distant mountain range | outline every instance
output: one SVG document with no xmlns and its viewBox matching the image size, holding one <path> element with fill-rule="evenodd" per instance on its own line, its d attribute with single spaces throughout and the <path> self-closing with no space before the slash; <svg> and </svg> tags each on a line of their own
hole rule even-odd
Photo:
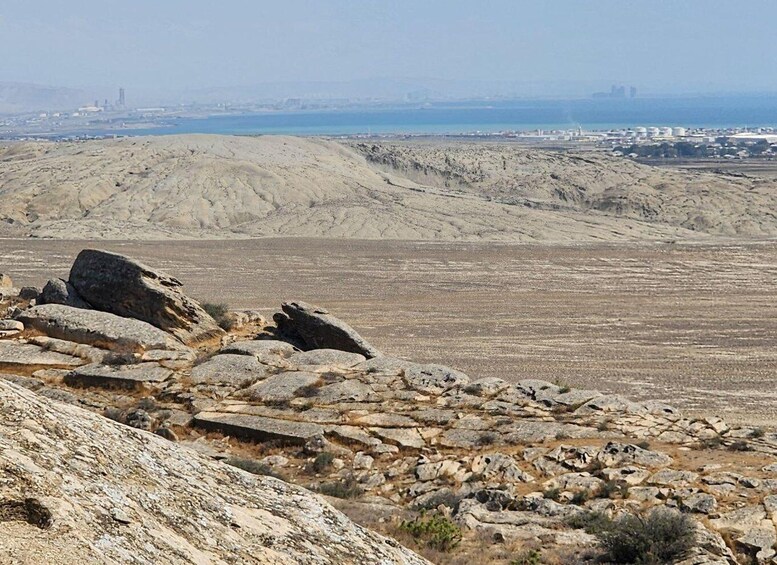
<svg viewBox="0 0 777 565">
<path fill-rule="evenodd" d="M 86 104 L 89 100 L 88 95 L 82 90 L 60 87 L 24 83 L 0 82 L 0 113 L 15 113 L 71 109 Z"/>
</svg>

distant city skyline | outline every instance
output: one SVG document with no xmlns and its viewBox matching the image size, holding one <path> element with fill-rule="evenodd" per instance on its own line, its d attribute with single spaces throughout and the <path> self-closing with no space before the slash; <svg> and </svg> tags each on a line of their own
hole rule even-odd
<svg viewBox="0 0 777 565">
<path fill-rule="evenodd" d="M 393 1 L 353 0 L 258 2 L 226 0 L 217 6 L 203 0 L 69 1 L 33 0 L 0 7 L 0 50 L 9 55 L 0 59 L 0 82 L 19 82 L 82 89 L 97 97 L 115 101 L 119 86 L 126 88 L 128 100 L 192 98 L 222 89 L 237 95 L 293 96 L 305 95 L 301 85 L 342 96 L 362 97 L 384 89 L 400 92 L 401 83 L 457 98 L 472 96 L 585 96 L 609 90 L 612 84 L 634 86 L 641 95 L 730 92 L 777 92 L 777 58 L 770 56 L 777 3 L 765 0 L 740 3 L 718 0 L 668 1 L 600 0 L 596 2 L 492 0 L 486 3 L 460 0 Z"/>
</svg>

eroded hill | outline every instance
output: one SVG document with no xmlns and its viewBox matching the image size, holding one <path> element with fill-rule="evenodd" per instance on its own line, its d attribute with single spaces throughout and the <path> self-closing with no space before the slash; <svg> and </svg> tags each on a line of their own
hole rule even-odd
<svg viewBox="0 0 777 565">
<path fill-rule="evenodd" d="M 278 236 L 305 236 L 341 238 L 543 242 L 710 237 L 723 236 L 758 238 L 777 235 L 775 181 L 656 169 L 596 154 L 562 154 L 498 144 L 341 144 L 327 140 L 272 136 L 253 138 L 224 136 L 192 135 L 61 143 L 16 143 L 0 147 L 0 235 L 88 239 L 240 238 Z"/>
</svg>

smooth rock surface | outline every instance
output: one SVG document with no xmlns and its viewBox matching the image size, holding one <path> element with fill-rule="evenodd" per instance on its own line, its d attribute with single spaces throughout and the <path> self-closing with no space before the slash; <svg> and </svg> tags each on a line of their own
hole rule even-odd
<svg viewBox="0 0 777 565">
<path fill-rule="evenodd" d="M 55 403 L 0 379 L 0 466 L 7 471 L 0 489 L 0 499 L 9 503 L 20 501 L 18 520 L 0 521 L 0 562 L 56 565 L 138 563 L 162 563 L 173 565 L 232 563 L 272 565 L 320 565 L 330 563 L 360 563 L 422 565 L 428 562 L 394 542 L 357 526 L 310 491 L 267 477 L 258 477 L 216 461 L 154 435 L 129 428 L 78 408 Z"/>
<path fill-rule="evenodd" d="M 206 362 L 193 368 L 191 372 L 191 382 L 196 385 L 200 384 L 211 385 L 222 385 L 240 388 L 246 387 L 267 375 L 267 367 L 259 362 L 255 357 L 233 354 L 220 354 L 213 357 Z"/>
</svg>

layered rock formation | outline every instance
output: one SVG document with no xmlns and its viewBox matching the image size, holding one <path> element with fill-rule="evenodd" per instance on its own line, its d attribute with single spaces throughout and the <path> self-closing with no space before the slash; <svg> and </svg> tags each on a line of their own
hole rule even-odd
<svg viewBox="0 0 777 565">
<path fill-rule="evenodd" d="M 759 428 L 729 426 L 719 418 L 689 419 L 661 402 L 642 402 L 529 378 L 516 383 L 468 375 L 448 367 L 371 354 L 375 351 L 351 328 L 322 309 L 299 302 L 284 303 L 279 326 L 267 325 L 257 316 L 231 330 L 218 345 L 204 342 L 197 352 L 151 324 L 107 313 L 58 305 L 32 306 L 18 297 L 4 303 L 24 326 L 0 343 L 0 376 L 42 396 L 81 406 L 195 449 L 215 459 L 230 461 L 323 492 L 359 497 L 390 512 L 388 520 L 422 510 L 440 513 L 462 528 L 473 559 L 494 542 L 538 548 L 562 562 L 585 562 L 583 555 L 601 555 L 597 540 L 581 526 L 593 512 L 614 516 L 672 507 L 696 519 L 695 547 L 678 561 L 690 565 L 774 562 L 777 537 L 777 433 Z M 136 432 L 130 436 L 129 456 L 142 458 L 139 444 L 152 451 L 142 470 L 139 483 L 173 490 L 184 487 L 173 481 L 183 477 L 194 490 L 182 491 L 211 502 L 192 501 L 213 528 L 205 541 L 192 542 L 189 521 L 171 523 L 156 515 L 175 502 L 163 497 L 164 504 L 118 487 L 109 475 L 89 475 L 101 486 L 102 516 L 110 517 L 113 538 L 100 537 L 107 526 L 87 516 L 81 524 L 112 551 L 126 548 L 116 532 L 134 528 L 129 544 L 149 542 L 159 555 L 168 555 L 179 544 L 190 556 L 256 547 L 251 530 L 272 527 L 266 512 L 247 513 L 266 492 L 245 499 L 240 489 L 230 501 L 249 524 L 230 534 L 228 521 L 218 522 L 221 492 L 244 476 L 199 458 L 176 473 L 183 451 L 171 449 L 172 462 L 163 461 L 163 441 Z M 58 516 L 44 500 L 18 489 L 10 494 L 14 516 Z M 300 557 L 307 549 L 288 541 L 305 527 L 285 514 L 280 540 L 267 547 Z M 22 403 L 16 413 L 45 414 L 48 404 L 6 385 L 8 404 Z M 86 461 L 107 457 L 102 443 L 64 434 L 65 445 L 84 444 Z M 192 464 L 212 482 L 230 485 L 207 498 L 198 488 Z M 303 503 L 292 487 L 276 486 L 329 526 L 328 514 L 315 503 Z M 35 446 L 15 442 L 9 448 L 45 471 L 54 463 L 26 453 Z M 97 426 L 100 435 L 115 436 L 121 429 L 111 424 L 105 431 L 91 419 L 84 429 Z M 59 419 L 75 417 L 71 409 L 57 408 Z M 275 495 L 269 494 L 270 514 L 276 515 Z M 322 553 L 319 562 L 331 562 L 335 554 Z M 330 533 L 321 532 L 321 542 L 332 543 Z M 135 334 L 138 323 L 150 334 Z M 76 502 L 96 506 L 96 498 Z M 346 560 L 360 561 L 346 550 Z"/>
<path fill-rule="evenodd" d="M 137 563 L 241 563 L 270 564 L 373 563 L 420 565 L 426 561 L 395 543 L 357 526 L 312 493 L 272 478 L 259 477 L 218 462 L 155 436 L 116 423 L 82 409 L 52 401 L 0 379 L 0 465 L 5 473 L 0 489 L 0 560 L 4 563 L 44 563 L 50 565 Z"/>
<path fill-rule="evenodd" d="M 95 308 L 125 317 L 139 319 L 170 333 L 184 343 L 192 344 L 220 337 L 224 333 L 212 317 L 203 310 L 201 306 L 180 292 L 181 283 L 176 279 L 122 255 L 95 250 L 84 250 L 78 255 L 71 269 L 69 282 L 81 297 Z"/>
</svg>

